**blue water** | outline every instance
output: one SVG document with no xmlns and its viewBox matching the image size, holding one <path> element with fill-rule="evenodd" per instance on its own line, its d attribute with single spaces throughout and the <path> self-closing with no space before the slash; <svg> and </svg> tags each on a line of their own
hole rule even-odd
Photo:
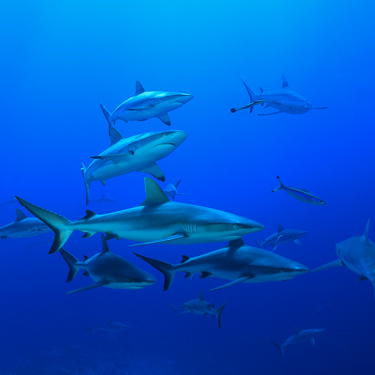
<svg viewBox="0 0 375 375">
<path fill-rule="evenodd" d="M 2 119 L 0 156 L 2 163 L 1 203 L 13 194 L 74 220 L 85 216 L 85 190 L 79 165 L 109 146 L 108 126 L 98 104 L 103 103 L 111 110 L 134 93 L 136 79 L 147 89 L 193 93 L 195 99 L 170 114 L 173 129 L 185 130 L 189 137 L 175 152 L 159 162 L 168 180 L 182 179 L 179 191 L 191 193 L 178 201 L 225 210 L 261 222 L 266 228 L 261 232 L 243 237 L 249 246 L 276 231 L 278 222 L 286 228 L 308 230 L 301 247 L 292 243 L 278 248 L 277 253 L 312 268 L 336 259 L 335 244 L 350 237 L 362 235 L 368 218 L 375 220 L 375 188 L 373 107 L 374 97 L 374 2 L 322 1 L 299 2 L 295 1 L 144 1 L 132 2 L 77 1 L 51 2 L 36 0 L 3 3 L 1 15 L 1 107 Z M 65 282 L 69 269 L 59 254 L 48 255 L 48 244 L 30 249 L 26 246 L 39 238 L 1 240 L 1 269 L 0 374 L 280 374 L 373 374 L 375 370 L 374 344 L 375 328 L 375 304 L 370 282 L 355 283 L 359 276 L 342 267 L 296 278 L 285 283 L 243 284 L 212 293 L 207 290 L 226 281 L 193 279 L 190 286 L 180 273 L 169 291 L 162 292 L 163 275 L 133 255 L 128 240 L 108 242 L 111 250 L 156 276 L 158 283 L 139 291 L 100 288 L 73 295 L 64 294 L 90 282 L 80 274 L 69 285 Z M 279 88 L 283 72 L 292 87 L 316 106 L 329 106 L 327 110 L 298 115 L 256 116 L 267 111 L 258 106 L 250 116 L 246 110 L 231 115 L 230 108 L 248 104 L 248 96 L 237 74 L 241 75 L 255 92 Z M 117 203 L 89 207 L 100 214 L 136 206 L 144 200 L 143 173 L 133 173 L 110 180 L 104 188 L 98 181 L 90 186 L 92 199 L 104 194 L 118 199 Z M 202 287 L 208 301 L 218 306 L 227 301 L 220 331 L 215 320 L 190 314 L 176 317 L 166 303 L 178 304 L 197 297 Z M 142 248 L 142 254 L 175 263 L 184 255 L 195 256 L 223 247 L 224 243 L 199 245 L 154 245 Z M 268 339 L 281 342 L 294 333 L 294 328 L 327 328 L 314 347 L 307 344 L 286 348 L 283 358 Z M 286 185 L 304 187 L 328 202 L 326 206 L 314 206 L 297 201 L 282 191 L 272 194 L 278 174 Z M 76 231 L 64 247 L 80 259 L 101 251 L 99 234 L 85 240 Z M 160 120 L 153 120 L 115 124 L 125 136 L 169 129 Z M 99 333 L 92 338 L 83 328 L 104 324 L 109 318 L 130 325 L 129 331 L 112 334 Z M 5 208 L 0 214 L 0 226 L 15 220 L 14 206 Z M 370 225 L 370 238 L 375 239 L 375 230 Z"/>
</svg>

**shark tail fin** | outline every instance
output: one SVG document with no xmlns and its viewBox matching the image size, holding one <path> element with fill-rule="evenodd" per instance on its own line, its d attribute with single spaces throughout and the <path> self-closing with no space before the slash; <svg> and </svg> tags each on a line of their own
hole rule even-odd
<svg viewBox="0 0 375 375">
<path fill-rule="evenodd" d="M 93 336 L 93 334 L 94 330 L 86 327 L 81 327 L 84 329 L 90 332 L 91 336 Z"/>
<path fill-rule="evenodd" d="M 221 315 L 225 307 L 226 303 L 223 304 L 223 305 L 217 308 L 216 312 L 215 316 L 216 315 L 218 323 L 219 328 L 221 328 Z"/>
<path fill-rule="evenodd" d="M 23 206 L 35 216 L 45 223 L 49 227 L 54 231 L 55 235 L 54 241 L 50 250 L 49 253 L 50 254 L 54 253 L 62 248 L 74 230 L 70 228 L 71 221 L 68 219 L 62 216 L 32 204 L 22 199 L 23 198 L 16 197 L 20 204 Z"/>
<path fill-rule="evenodd" d="M 276 346 L 280 351 L 280 352 L 281 357 L 284 353 L 284 350 L 282 345 L 278 343 L 271 340 L 269 341 Z"/>
<path fill-rule="evenodd" d="M 176 274 L 175 268 L 172 264 L 154 259 L 152 258 L 146 257 L 136 253 L 133 253 L 137 256 L 155 268 L 163 274 L 165 278 L 164 285 L 164 291 L 167 291 L 173 282 L 174 278 Z"/>
<path fill-rule="evenodd" d="M 279 176 L 277 176 L 278 181 L 279 185 L 280 186 L 276 187 L 273 191 L 272 189 L 272 192 L 275 192 L 279 190 L 284 188 L 284 186 L 281 181 Z"/>
<path fill-rule="evenodd" d="M 109 135 L 111 135 L 110 133 L 112 125 L 110 120 L 111 114 L 106 108 L 103 104 L 100 104 L 101 108 L 106 119 L 108 123 L 109 127 Z"/>
<path fill-rule="evenodd" d="M 81 163 L 81 169 L 84 180 L 84 182 L 86 190 L 86 205 L 88 205 L 89 201 L 89 196 L 90 182 L 86 182 L 85 179 L 85 175 L 87 170 L 84 164 L 85 163 Z"/>
<path fill-rule="evenodd" d="M 175 306 L 167 303 L 168 306 L 172 308 L 174 313 L 176 313 L 176 312 L 178 309 L 179 308 Z"/>
<path fill-rule="evenodd" d="M 250 88 L 242 78 L 243 77 L 240 77 L 248 93 L 250 99 L 250 103 L 253 103 L 257 101 L 257 96 Z M 252 106 L 250 106 L 250 115 L 252 112 L 254 107 Z"/>
<path fill-rule="evenodd" d="M 76 275 L 79 269 L 76 265 L 78 261 L 78 259 L 76 258 L 71 254 L 62 248 L 60 249 L 60 253 L 70 268 L 67 280 L 67 282 L 70 282 Z"/>
</svg>

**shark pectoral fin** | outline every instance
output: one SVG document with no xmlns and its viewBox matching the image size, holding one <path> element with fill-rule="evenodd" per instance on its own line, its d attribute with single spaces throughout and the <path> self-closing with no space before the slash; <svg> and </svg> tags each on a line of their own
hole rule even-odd
<svg viewBox="0 0 375 375">
<path fill-rule="evenodd" d="M 218 290 L 235 285 L 241 283 L 247 280 L 252 278 L 252 276 L 245 276 L 229 283 L 223 285 L 219 287 L 211 289 L 209 290 L 212 291 Z"/>
<path fill-rule="evenodd" d="M 110 284 L 106 281 L 101 281 L 87 286 L 85 286 L 81 288 L 65 293 L 67 294 L 71 294 L 79 292 L 84 291 L 95 288 L 102 286 L 104 286 Z"/>
<path fill-rule="evenodd" d="M 113 161 L 115 164 L 122 163 L 128 161 L 130 157 L 134 155 L 134 152 L 132 151 L 127 153 L 121 154 L 105 155 L 93 156 L 90 158 L 96 159 L 109 161 Z"/>
<path fill-rule="evenodd" d="M 258 114 L 258 116 L 265 116 L 278 114 L 283 112 L 282 111 L 278 111 L 276 112 L 269 113 L 263 114 Z"/>
<path fill-rule="evenodd" d="M 300 240 L 296 239 L 295 238 L 294 243 L 296 243 L 298 245 L 302 246 L 302 242 Z"/>
<path fill-rule="evenodd" d="M 158 240 L 141 243 L 135 244 L 130 245 L 131 247 L 148 245 L 153 244 L 155 244 L 167 242 L 182 238 L 187 237 L 185 234 L 176 234 L 171 236 Z"/>
<path fill-rule="evenodd" d="M 150 174 L 157 179 L 163 181 L 164 183 L 165 179 L 165 176 L 163 172 L 159 166 L 155 163 L 154 164 L 146 168 L 141 170 L 137 170 L 137 172 L 142 172 Z"/>
<path fill-rule="evenodd" d="M 315 342 L 314 338 L 313 338 L 309 340 L 310 344 L 313 346 L 315 346 Z"/>
<path fill-rule="evenodd" d="M 169 117 L 168 113 L 167 113 L 163 115 L 158 118 L 165 124 L 169 126 L 171 125 L 171 121 Z"/>
<path fill-rule="evenodd" d="M 338 260 L 333 261 L 322 266 L 316 268 L 308 272 L 314 272 L 323 270 L 339 266 L 343 266 L 344 265 L 341 259 L 336 259 Z"/>
</svg>

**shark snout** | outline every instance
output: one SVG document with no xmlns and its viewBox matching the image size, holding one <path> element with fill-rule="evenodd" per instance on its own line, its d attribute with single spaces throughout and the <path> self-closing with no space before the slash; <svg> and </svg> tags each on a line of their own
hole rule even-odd
<svg viewBox="0 0 375 375">
<path fill-rule="evenodd" d="M 186 138 L 187 137 L 187 133 L 186 132 L 177 130 L 178 131 L 170 131 L 162 133 L 160 143 L 158 144 L 163 145 L 168 144 L 172 145 L 176 147 L 180 145 Z"/>
</svg>

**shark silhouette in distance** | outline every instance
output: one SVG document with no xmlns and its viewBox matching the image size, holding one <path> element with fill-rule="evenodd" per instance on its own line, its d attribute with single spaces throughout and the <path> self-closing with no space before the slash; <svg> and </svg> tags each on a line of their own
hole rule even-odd
<svg viewBox="0 0 375 375">
<path fill-rule="evenodd" d="M 181 263 L 175 265 L 162 261 L 151 258 L 135 253 L 135 255 L 139 257 L 162 273 L 165 277 L 164 286 L 164 291 L 168 290 L 178 272 L 184 272 L 186 278 L 198 274 L 201 278 L 214 277 L 232 281 L 216 288 L 211 289 L 211 291 L 221 289 L 241 283 L 255 283 L 273 281 L 283 281 L 291 279 L 297 276 L 308 272 L 308 268 L 300 263 L 293 261 L 272 252 L 257 248 L 248 246 L 244 243 L 242 239 L 238 239 L 232 241 L 224 248 L 195 257 L 189 257 L 183 254 Z"/>
<path fill-rule="evenodd" d="M 119 256 L 110 251 L 105 237 L 102 233 L 102 252 L 94 255 L 89 259 L 86 255 L 82 263 L 76 258 L 61 247 L 60 252 L 62 256 L 67 263 L 70 269 L 67 282 L 71 282 L 80 269 L 85 270 L 84 276 L 90 276 L 95 283 L 66 293 L 70 294 L 96 288 L 102 286 L 114 289 L 140 289 L 153 284 L 157 281 L 154 276 L 136 266 Z"/>
<path fill-rule="evenodd" d="M 261 114 L 257 114 L 260 116 L 272 115 L 281 113 L 298 114 L 302 114 L 314 109 L 326 109 L 329 107 L 313 107 L 312 104 L 299 94 L 291 89 L 284 74 L 282 74 L 282 88 L 275 90 L 266 92 L 261 88 L 261 94 L 255 94 L 249 87 L 241 77 L 240 77 L 250 97 L 250 104 L 238 109 L 232 108 L 230 112 L 234 113 L 240 110 L 249 108 L 251 114 L 255 105 L 262 105 L 266 104 L 265 108 L 271 107 L 279 110 L 276 112 Z"/>
<path fill-rule="evenodd" d="M 48 225 L 55 233 L 55 239 L 49 253 L 57 252 L 66 242 L 75 229 L 85 233 L 84 238 L 90 237 L 99 232 L 107 234 L 107 239 L 120 238 L 143 242 L 132 246 L 161 243 L 170 244 L 183 244 L 208 243 L 239 239 L 246 234 L 257 232 L 264 229 L 263 225 L 249 219 L 225 212 L 205 207 L 170 201 L 157 183 L 150 178 L 146 177 L 145 182 L 146 199 L 140 206 L 107 214 L 97 214 L 87 209 L 85 217 L 80 220 L 72 221 L 62 216 L 32 204 L 18 197 L 19 202 L 37 217 Z"/>
<path fill-rule="evenodd" d="M 204 318 L 206 318 L 206 315 L 212 315 L 217 318 L 219 328 L 221 328 L 221 315 L 225 307 L 226 303 L 217 308 L 214 307 L 214 304 L 211 304 L 204 299 L 203 294 L 203 290 L 202 288 L 199 298 L 191 300 L 180 305 L 178 307 L 168 304 L 175 312 L 179 309 L 183 309 L 184 311 L 176 315 L 188 314 L 186 313 L 191 313 L 199 315 L 203 315 Z"/>
<path fill-rule="evenodd" d="M 163 190 L 164 192 L 167 197 L 171 197 L 174 199 L 175 196 L 178 195 L 188 195 L 188 193 L 179 193 L 178 194 L 177 189 L 179 185 L 182 180 L 180 179 L 176 184 L 172 184 L 172 180 Z"/>
<path fill-rule="evenodd" d="M 307 190 L 302 188 L 288 187 L 282 184 L 282 183 L 279 176 L 277 176 L 278 182 L 279 182 L 279 186 L 273 190 L 272 189 L 272 193 L 277 191 L 279 190 L 283 190 L 293 197 L 303 202 L 315 205 L 325 205 L 326 203 L 322 200 L 316 196 L 312 194 Z"/>
<path fill-rule="evenodd" d="M 290 229 L 285 229 L 278 223 L 278 231 L 265 239 L 260 243 L 256 241 L 258 248 L 264 248 L 270 245 L 274 247 L 272 251 L 275 251 L 279 245 L 288 243 L 293 242 L 299 245 L 302 245 L 301 241 L 298 239 L 307 234 L 306 231 Z"/>
<path fill-rule="evenodd" d="M 16 198 L 12 196 L 10 196 L 9 200 L 4 202 L 5 203 L 0 204 L 1 208 L 3 209 L 9 206 L 12 206 L 18 204 L 18 202 Z"/>
<path fill-rule="evenodd" d="M 363 236 L 359 236 L 350 238 L 337 244 L 336 245 L 336 252 L 338 259 L 325 265 L 318 267 L 310 272 L 314 272 L 338 266 L 345 266 L 352 271 L 359 275 L 358 281 L 369 280 L 375 288 L 375 244 L 369 239 L 369 228 L 370 220 L 368 220 Z M 374 297 L 375 295 L 375 289 L 374 290 Z"/>
<path fill-rule="evenodd" d="M 121 104 L 111 113 L 101 104 L 101 108 L 106 115 L 110 127 L 114 125 L 117 120 L 122 120 L 126 122 L 131 121 L 144 121 L 153 118 L 159 118 L 164 123 L 169 126 L 171 123 L 168 112 L 176 109 L 193 99 L 193 95 L 181 93 L 162 91 L 145 91 L 145 90 L 139 81 L 136 81 L 136 87 L 135 94 Z"/>
<path fill-rule="evenodd" d="M 15 221 L 0 228 L 0 238 L 2 239 L 13 238 L 30 237 L 43 234 L 51 231 L 51 229 L 44 223 L 40 220 L 36 218 L 28 217 L 20 210 L 16 208 L 16 219 Z"/>
<path fill-rule="evenodd" d="M 99 155 L 91 157 L 94 159 L 87 169 L 82 162 L 81 168 L 86 189 L 86 206 L 89 201 L 89 192 L 91 181 L 100 181 L 104 186 L 107 179 L 130 173 L 135 171 L 147 173 L 159 180 L 165 181 L 164 173 L 156 163 L 174 151 L 187 137 L 187 133 L 178 130 L 170 131 L 145 133 L 127 138 L 123 138 L 121 134 L 116 129 L 111 127 L 110 129 L 111 141 L 111 146 Z"/>
<path fill-rule="evenodd" d="M 117 199 L 109 197 L 104 194 L 103 193 L 101 198 L 98 198 L 89 200 L 89 204 L 97 204 L 112 203 L 117 202 Z"/>
<path fill-rule="evenodd" d="M 83 328 L 91 333 L 91 336 L 93 336 L 93 333 L 97 332 L 101 332 L 116 333 L 127 329 L 130 327 L 127 325 L 119 322 L 115 322 L 111 320 L 113 319 L 109 319 L 107 323 L 103 325 L 98 326 L 94 328 L 89 328 L 83 327 Z"/>
</svg>

